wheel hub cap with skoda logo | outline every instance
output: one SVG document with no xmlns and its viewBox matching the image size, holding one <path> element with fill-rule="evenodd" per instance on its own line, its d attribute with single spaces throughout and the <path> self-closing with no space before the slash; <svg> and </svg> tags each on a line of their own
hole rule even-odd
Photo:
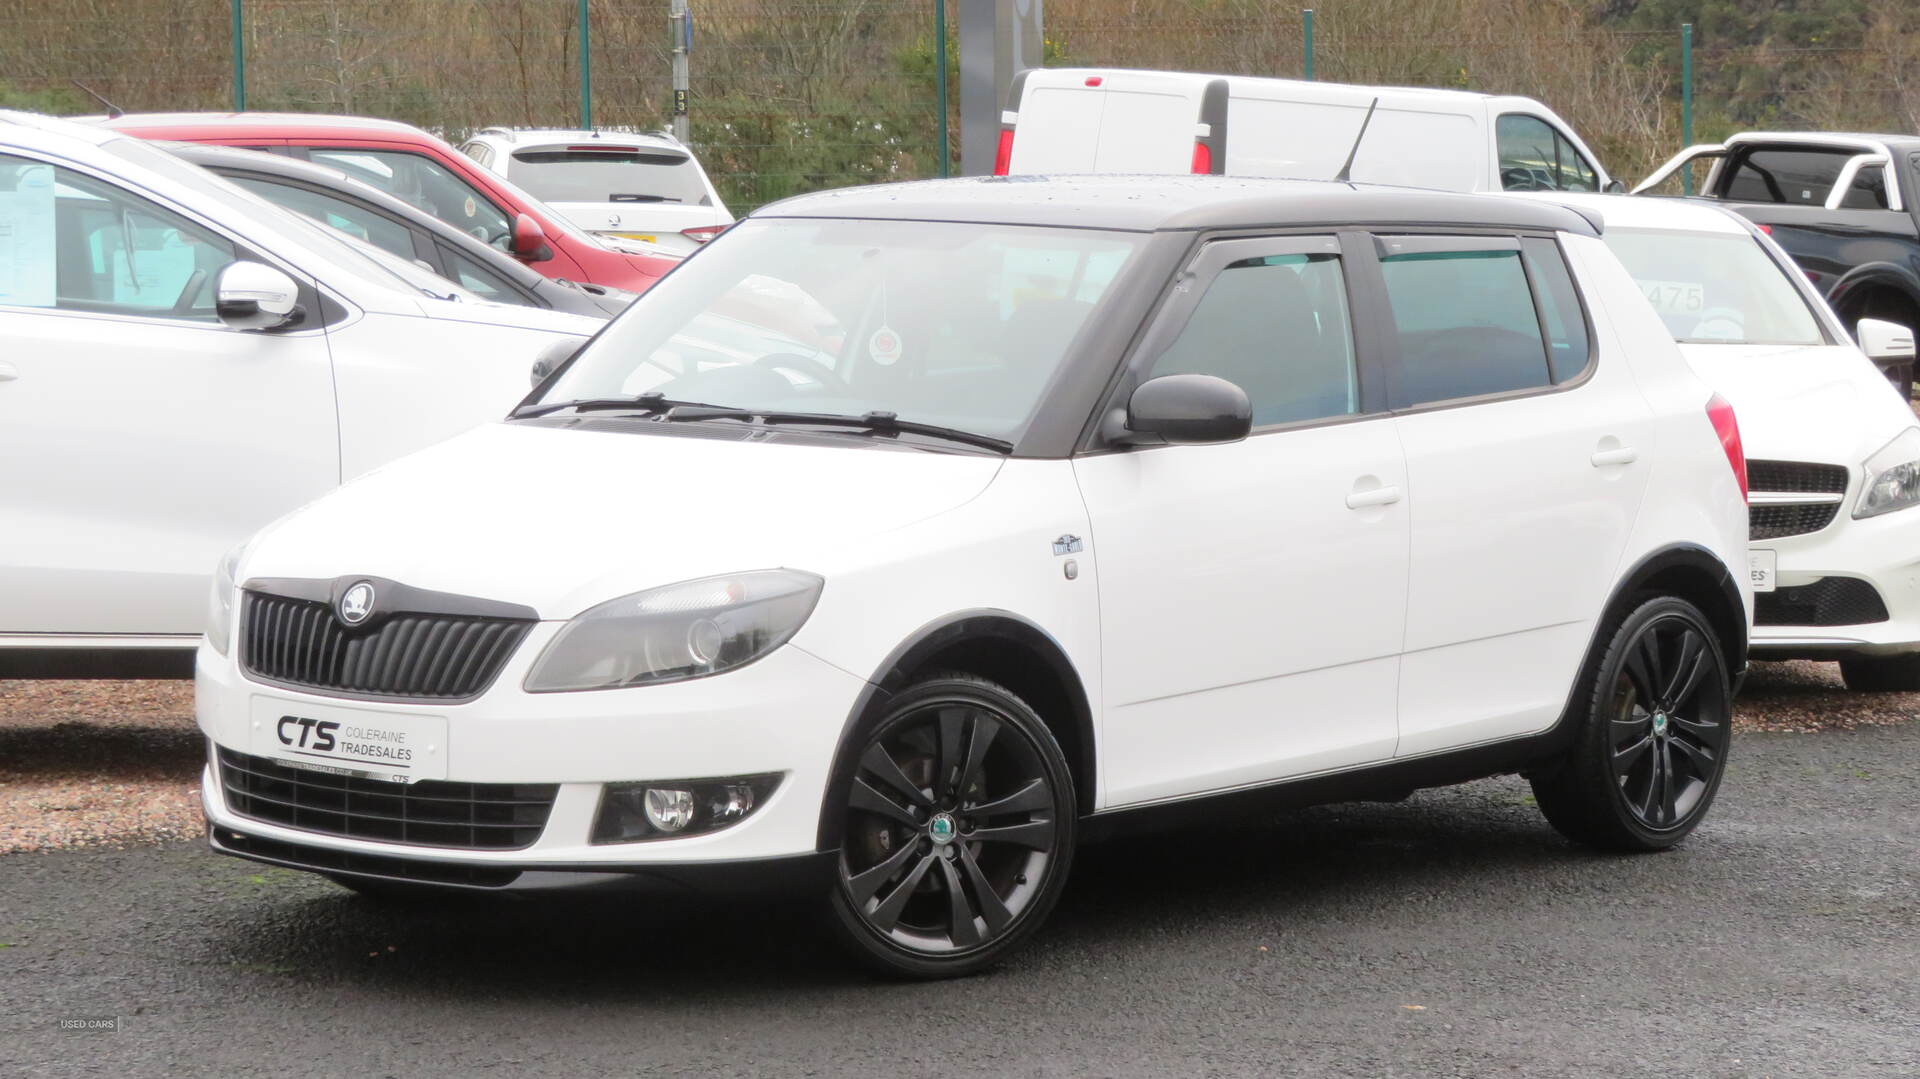
<svg viewBox="0 0 1920 1079">
<path fill-rule="evenodd" d="M 928 836 L 935 844 L 944 845 L 950 843 L 955 837 L 957 829 L 954 819 L 951 815 L 945 812 L 935 813 L 928 823 Z"/>
</svg>

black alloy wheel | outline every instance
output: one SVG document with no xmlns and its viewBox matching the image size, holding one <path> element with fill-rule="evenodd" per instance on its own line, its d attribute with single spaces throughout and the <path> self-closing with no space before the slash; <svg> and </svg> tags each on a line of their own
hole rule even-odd
<svg viewBox="0 0 1920 1079">
<path fill-rule="evenodd" d="M 970 973 L 997 961 L 1039 926 L 1064 886 L 1074 844 L 1075 804 L 1070 773 L 1057 743 L 1039 717 L 1020 698 L 996 684 L 969 675 L 947 674 L 920 681 L 897 697 L 883 718 L 849 751 L 858 753 L 842 801 L 844 826 L 833 905 L 845 937 L 862 957 L 892 973 L 915 977 L 945 977 Z"/>
<path fill-rule="evenodd" d="M 1730 742 L 1731 692 L 1726 664 L 1717 638 L 1697 608 L 1676 597 L 1649 599 L 1619 623 L 1597 665 L 1589 664 L 1587 711 L 1570 754 L 1556 768 L 1532 776 L 1537 801 L 1552 824 L 1571 839 L 1611 849 L 1659 850 L 1681 841 L 1705 815 L 1723 775 Z"/>
</svg>

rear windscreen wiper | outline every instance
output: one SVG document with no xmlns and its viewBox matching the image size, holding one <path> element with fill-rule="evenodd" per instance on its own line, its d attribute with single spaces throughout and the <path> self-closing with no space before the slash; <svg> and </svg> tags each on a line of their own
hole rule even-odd
<svg viewBox="0 0 1920 1079">
<path fill-rule="evenodd" d="M 631 410 L 649 413 L 657 413 L 676 408 L 727 410 L 727 406 L 718 406 L 705 403 L 671 399 L 658 392 L 649 392 L 630 397 L 597 398 L 538 403 L 520 406 L 508 415 L 510 419 L 532 418 L 570 409 L 578 412 L 616 410 Z"/>
<path fill-rule="evenodd" d="M 872 411 L 859 415 L 774 411 L 695 405 L 677 405 L 669 408 L 662 418 L 670 423 L 717 419 L 757 420 L 765 424 L 784 424 L 851 427 L 878 434 L 904 433 L 938 438 L 988 449 L 1004 454 L 1013 451 L 1013 444 L 1006 440 L 950 427 L 900 420 L 894 412 Z"/>
<path fill-rule="evenodd" d="M 681 198 L 660 195 L 629 193 L 610 193 L 609 202 L 640 202 L 644 203 L 683 202 Z"/>
</svg>

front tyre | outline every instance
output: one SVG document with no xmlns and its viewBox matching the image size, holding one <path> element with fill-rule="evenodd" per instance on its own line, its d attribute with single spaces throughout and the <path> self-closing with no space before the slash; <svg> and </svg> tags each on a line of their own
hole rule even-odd
<svg viewBox="0 0 1920 1079">
<path fill-rule="evenodd" d="M 1597 659 L 1582 669 L 1587 678 L 1575 700 L 1577 726 L 1572 748 L 1556 766 L 1530 777 L 1537 802 L 1552 826 L 1572 840 L 1608 850 L 1659 851 L 1679 843 L 1702 820 L 1720 785 L 1730 740 L 1731 690 L 1726 661 L 1717 638 L 1700 611 L 1685 600 L 1668 596 L 1646 600 L 1618 623 Z"/>
<path fill-rule="evenodd" d="M 955 977 L 983 969 L 1009 954 L 1041 925 L 1063 889 L 1074 849 L 1076 806 L 1070 769 L 1058 744 L 1040 717 L 1020 697 L 992 682 L 967 674 L 940 674 L 918 681 L 896 697 L 880 720 L 866 728 L 849 750 L 856 760 L 850 781 L 836 793 L 844 827 L 832 905 L 839 934 L 860 958 L 894 975 L 919 978 Z"/>
</svg>

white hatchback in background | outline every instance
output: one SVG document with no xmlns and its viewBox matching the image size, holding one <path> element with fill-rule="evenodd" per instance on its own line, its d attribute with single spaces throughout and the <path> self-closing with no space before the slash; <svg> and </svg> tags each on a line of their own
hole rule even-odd
<svg viewBox="0 0 1920 1079">
<path fill-rule="evenodd" d="M 525 394 L 529 367 L 547 348 L 594 334 L 602 321 L 548 310 L 483 302 L 421 269 L 382 264 L 383 257 L 306 218 L 284 211 L 148 142 L 109 130 L 30 114 L 0 112 L 0 461 L 10 462 L 0 506 L 0 673 L 130 677 L 150 672 L 186 673 L 202 629 L 208 574 L 224 550 L 265 523 L 388 461 L 500 416 Z"/>
<path fill-rule="evenodd" d="M 1555 200 L 1605 217 L 1604 240 L 1635 278 L 1697 372 L 1735 405 L 1748 457 L 1752 583 L 1757 593 L 1752 652 L 1755 659 L 1837 659 L 1849 688 L 1864 690 L 1920 690 L 1920 506 L 1920 430 L 1913 411 L 1870 359 L 1913 358 L 1912 329 L 1866 318 L 1857 325 L 1858 347 L 1784 251 L 1741 216 L 1702 203 L 1652 198 L 1554 196 Z"/>
<path fill-rule="evenodd" d="M 531 130 L 494 127 L 485 129 L 460 146 L 461 151 L 553 207 L 575 225 L 590 232 L 654 244 L 671 253 L 688 254 L 734 220 L 691 150 L 667 133 L 635 133 L 577 130 Z"/>
<path fill-rule="evenodd" d="M 1031 69 L 1016 77 L 1002 125 L 994 173 L 999 175 L 1081 173 L 1199 173 L 1334 180 L 1353 152 L 1350 180 L 1457 191 L 1556 190 L 1597 192 L 1619 188 L 1565 121 L 1536 99 L 1453 90 L 1365 86 L 1272 78 L 1117 69 Z"/>
</svg>

